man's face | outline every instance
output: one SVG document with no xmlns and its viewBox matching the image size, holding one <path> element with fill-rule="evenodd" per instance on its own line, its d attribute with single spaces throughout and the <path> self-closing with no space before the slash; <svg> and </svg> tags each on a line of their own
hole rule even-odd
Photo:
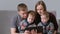
<svg viewBox="0 0 60 34">
<path fill-rule="evenodd" d="M 33 22 L 35 17 L 29 14 L 27 20 L 30 24 L 31 23 Z"/>
<path fill-rule="evenodd" d="M 44 9 L 42 5 L 38 5 L 37 8 L 37 13 L 40 15 L 44 13 Z"/>
<path fill-rule="evenodd" d="M 41 20 L 44 24 L 45 23 L 50 19 L 48 18 L 44 15 L 42 17 L 41 15 Z"/>
<path fill-rule="evenodd" d="M 20 18 L 27 18 L 27 12 L 28 11 L 24 10 L 25 11 L 21 10 L 17 13 L 22 17 Z"/>
</svg>

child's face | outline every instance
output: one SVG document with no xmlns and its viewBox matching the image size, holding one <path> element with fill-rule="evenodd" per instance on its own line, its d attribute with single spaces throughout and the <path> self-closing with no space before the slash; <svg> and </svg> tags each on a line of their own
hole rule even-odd
<svg viewBox="0 0 60 34">
<path fill-rule="evenodd" d="M 35 17 L 29 14 L 27 20 L 30 24 L 31 23 L 34 21 Z"/>
<path fill-rule="evenodd" d="M 48 18 L 44 15 L 42 17 L 41 15 L 41 20 L 44 24 L 45 23 L 50 19 Z"/>
<path fill-rule="evenodd" d="M 25 11 L 21 10 L 17 13 L 22 17 L 20 18 L 27 18 L 27 12 L 28 11 L 24 10 Z"/>
</svg>

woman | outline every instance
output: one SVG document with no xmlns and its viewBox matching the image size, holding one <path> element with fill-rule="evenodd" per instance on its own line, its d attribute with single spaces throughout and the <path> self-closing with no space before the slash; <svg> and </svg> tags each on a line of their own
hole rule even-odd
<svg viewBox="0 0 60 34">
<path fill-rule="evenodd" d="M 40 15 L 44 14 L 46 11 L 49 15 L 49 19 L 50 17 L 49 21 L 51 21 L 54 25 L 55 30 L 54 28 L 55 32 L 55 34 L 56 34 L 56 33 L 58 29 L 58 25 L 56 19 L 56 17 L 51 13 L 47 12 L 46 6 L 44 2 L 42 1 L 38 1 L 36 5 L 35 6 L 35 10 L 37 14 L 36 13 L 37 17 L 36 15 L 36 20 L 35 21 L 37 25 L 41 20 L 40 19 Z"/>
</svg>

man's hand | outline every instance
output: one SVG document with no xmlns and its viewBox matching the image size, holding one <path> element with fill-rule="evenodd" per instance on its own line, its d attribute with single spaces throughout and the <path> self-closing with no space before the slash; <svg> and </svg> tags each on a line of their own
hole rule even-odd
<svg viewBox="0 0 60 34">
<path fill-rule="evenodd" d="M 18 33 L 14 32 L 16 31 L 16 28 L 11 28 L 11 34 L 20 34 Z"/>
</svg>

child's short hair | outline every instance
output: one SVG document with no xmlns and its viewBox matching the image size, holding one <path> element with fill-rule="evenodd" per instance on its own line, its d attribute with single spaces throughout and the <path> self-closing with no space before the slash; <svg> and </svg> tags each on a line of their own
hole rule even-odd
<svg viewBox="0 0 60 34">
<path fill-rule="evenodd" d="M 17 9 L 18 11 L 22 10 L 25 11 L 23 10 L 28 10 L 27 7 L 27 5 L 23 3 L 19 4 L 18 3 Z"/>
<path fill-rule="evenodd" d="M 32 15 L 34 17 L 36 17 L 36 15 L 35 11 L 31 10 L 29 11 L 28 12 L 28 16 L 29 14 Z"/>
<path fill-rule="evenodd" d="M 46 12 L 42 15 L 40 16 L 44 16 L 48 18 L 49 18 L 49 14 Z"/>
</svg>

